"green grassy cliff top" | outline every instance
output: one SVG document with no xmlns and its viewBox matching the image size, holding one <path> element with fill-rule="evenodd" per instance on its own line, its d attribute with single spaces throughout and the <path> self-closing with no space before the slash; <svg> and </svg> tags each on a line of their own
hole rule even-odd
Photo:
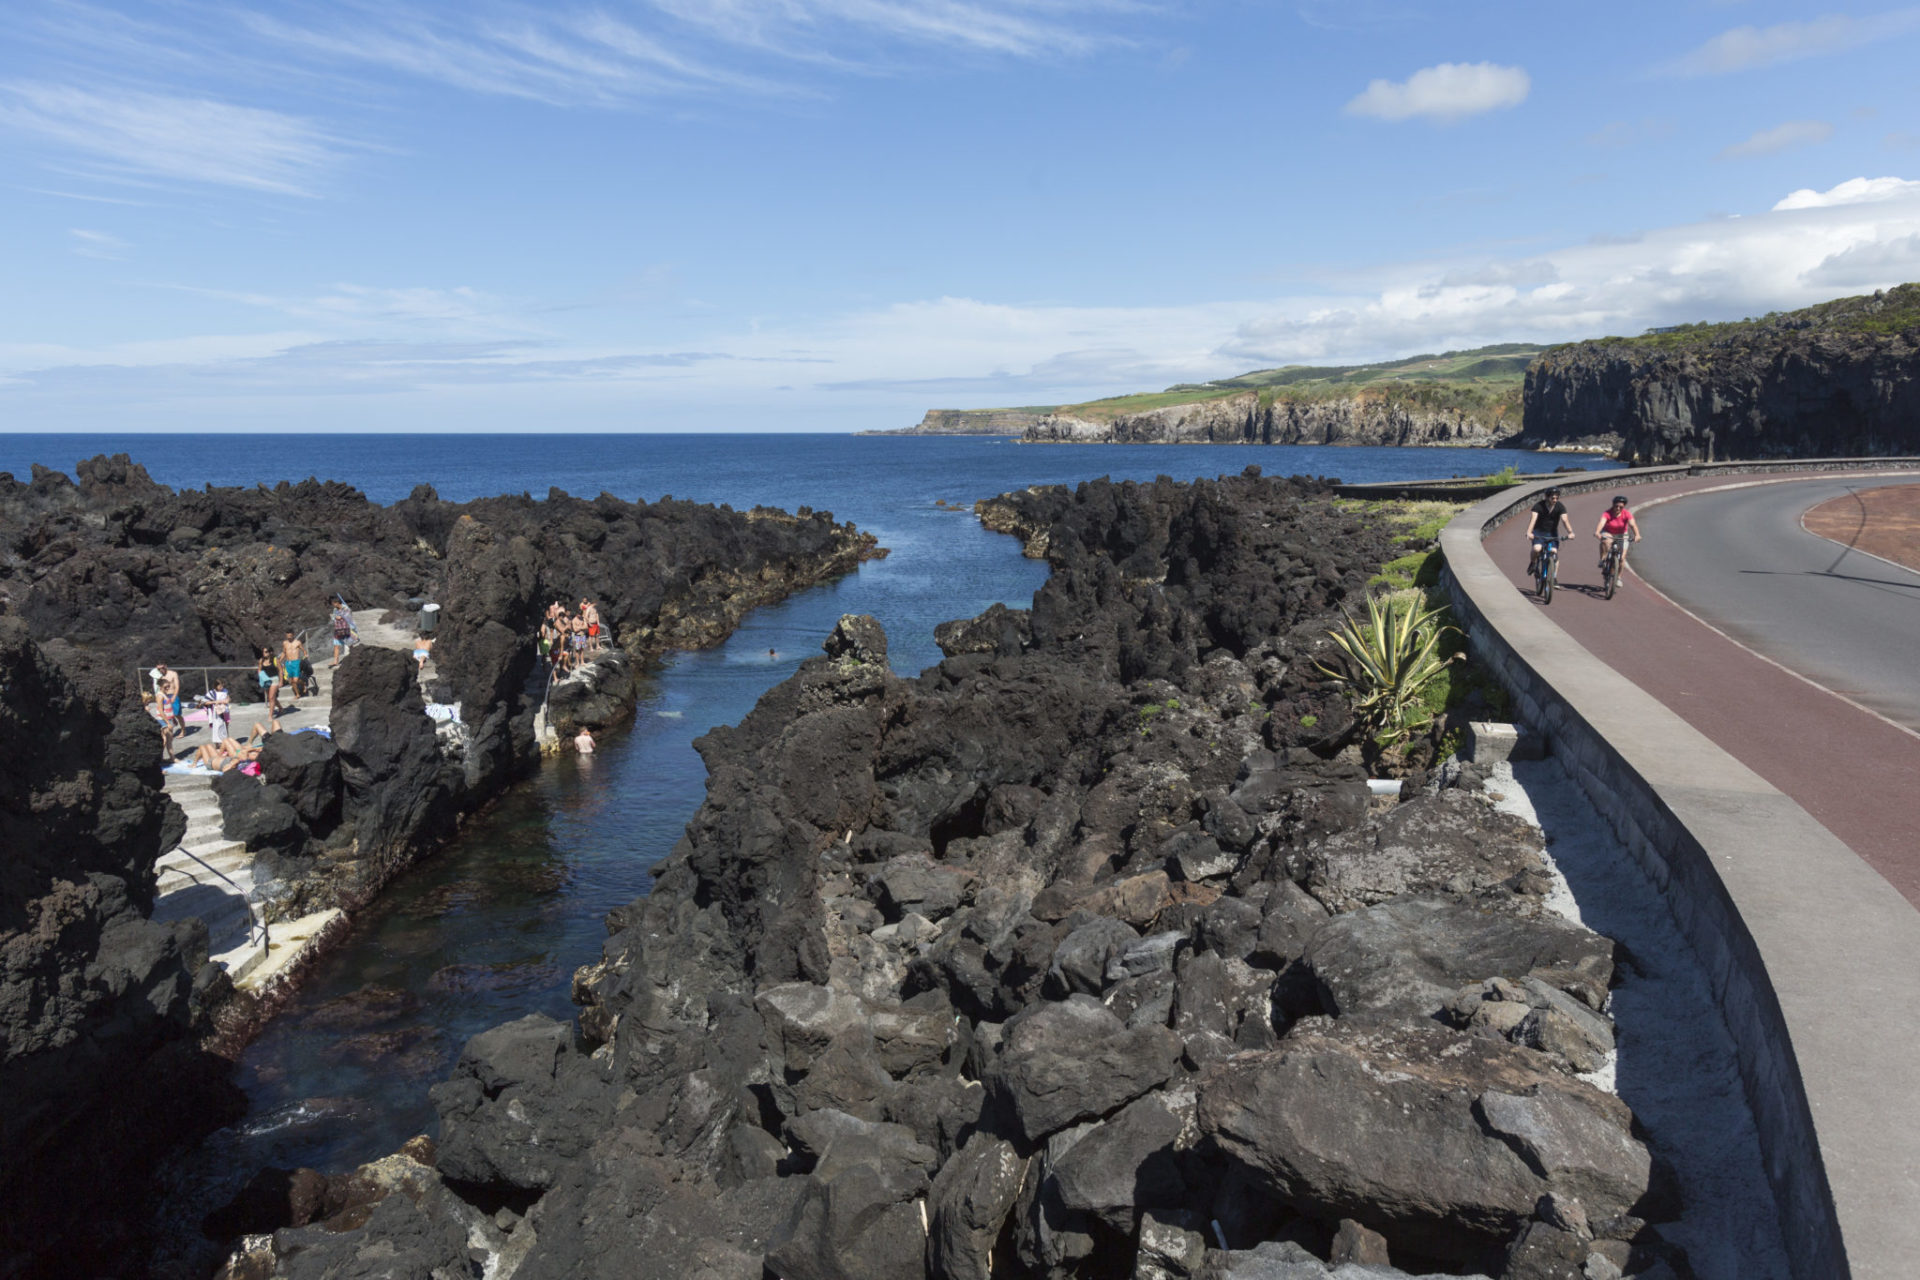
<svg viewBox="0 0 1920 1280">
<path fill-rule="evenodd" d="M 1650 352 L 1680 353 L 1728 343 L 1743 345 L 1801 333 L 1880 337 L 1904 334 L 1920 339 L 1920 284 L 1907 284 L 1877 293 L 1837 299 L 1792 312 L 1778 312 L 1736 321 L 1683 324 L 1649 331 L 1637 337 L 1605 337 L 1549 348 L 1555 354 L 1583 348 L 1622 346 Z"/>
</svg>

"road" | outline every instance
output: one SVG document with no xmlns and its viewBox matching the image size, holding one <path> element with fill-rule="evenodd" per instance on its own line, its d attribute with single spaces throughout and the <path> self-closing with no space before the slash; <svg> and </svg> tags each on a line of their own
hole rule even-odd
<svg viewBox="0 0 1920 1280">
<path fill-rule="evenodd" d="M 1801 528 L 1801 513 L 1823 502 L 1868 488 L 1912 485 L 1912 477 L 1834 478 L 1704 493 L 1651 508 L 1643 521 L 1650 539 L 1630 557 L 1637 572 L 1668 597 L 1748 647 L 1905 726 L 1920 731 L 1920 574 L 1816 536 Z"/>
<path fill-rule="evenodd" d="M 1920 907 L 1920 736 L 1864 710 L 1736 643 L 1647 588 L 1634 568 L 1612 602 L 1601 597 L 1592 533 L 1609 494 L 1575 495 L 1568 504 L 1577 539 L 1563 546 L 1561 585 L 1547 611 L 1553 621 L 1602 662 L 1619 671 L 1792 799 Z M 1676 566 L 1694 562 L 1697 556 L 1678 545 L 1690 539 L 1690 506 L 1719 503 L 1733 493 L 1755 493 L 1785 511 L 1796 529 L 1800 513 L 1831 493 L 1824 487 L 1869 481 L 1820 476 L 1808 490 L 1793 482 L 1711 495 L 1699 492 L 1728 484 L 1728 477 L 1710 477 L 1629 490 L 1648 541 L 1633 553 L 1632 564 L 1660 565 L 1656 550 L 1671 539 Z M 1810 592 L 1837 588 L 1870 595 L 1871 584 L 1828 580 L 1805 569 L 1832 564 L 1841 548 L 1800 533 L 1813 548 L 1826 547 L 1824 560 L 1751 546 L 1697 551 L 1701 564 L 1720 554 L 1746 588 L 1725 611 L 1729 624 L 1750 618 L 1751 597 L 1779 591 L 1786 582 Z M 1487 540 L 1487 549 L 1518 589 L 1530 595 L 1523 518 L 1507 522 Z M 1830 601 L 1809 593 L 1790 606 L 1808 615 L 1792 629 L 1795 636 L 1824 624 L 1834 636 L 1847 628 Z M 1874 579 L 1912 576 L 1853 553 L 1845 559 L 1848 575 Z M 1894 637 L 1911 666 L 1916 646 L 1911 622 L 1904 635 Z M 1690 610 L 1695 602 L 1675 578 L 1676 591 Z M 1909 617 L 1920 622 L 1920 604 L 1909 601 Z M 1646 507 L 1648 499 L 1695 495 Z M 1857 565 L 1875 566 L 1855 575 Z"/>
</svg>

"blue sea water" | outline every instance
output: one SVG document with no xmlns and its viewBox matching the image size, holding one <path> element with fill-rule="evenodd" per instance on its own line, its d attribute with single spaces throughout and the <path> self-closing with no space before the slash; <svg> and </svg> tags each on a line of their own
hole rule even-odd
<svg viewBox="0 0 1920 1280">
<path fill-rule="evenodd" d="M 762 693 L 812 655 L 842 613 L 872 613 L 888 630 L 894 669 L 909 675 L 938 660 L 932 627 L 999 602 L 1024 608 L 1046 573 L 1009 538 L 984 531 L 970 512 L 974 500 L 1023 487 L 1086 480 L 1214 477 L 1258 463 L 1268 474 L 1321 474 L 1356 482 L 1483 474 L 1508 465 L 1540 472 L 1568 462 L 1564 456 L 1493 450 L 1228 446 L 1021 446 L 1001 438 L 810 435 L 263 435 L 249 436 L 0 435 L 0 469 L 24 480 L 34 462 L 71 473 L 78 459 L 124 451 L 169 486 L 272 484 L 311 476 L 346 482 L 387 503 L 426 483 L 450 500 L 558 488 L 575 494 L 825 509 L 874 533 L 891 554 L 842 579 L 750 615 L 731 640 L 711 651 L 678 655 L 649 682 L 632 729 L 609 735 L 593 758 L 562 758 L 467 826 L 456 843 L 391 886 L 241 1060 L 237 1076 L 253 1107 L 246 1121 L 215 1136 L 174 1172 L 187 1201 L 215 1205 L 260 1167 L 305 1165 L 334 1173 L 387 1153 L 434 1124 L 427 1093 L 473 1033 L 531 1011 L 567 1018 L 572 970 L 599 957 L 605 912 L 648 891 L 651 867 L 669 851 L 704 794 L 705 771 L 691 743 L 711 726 L 738 721 Z"/>
</svg>

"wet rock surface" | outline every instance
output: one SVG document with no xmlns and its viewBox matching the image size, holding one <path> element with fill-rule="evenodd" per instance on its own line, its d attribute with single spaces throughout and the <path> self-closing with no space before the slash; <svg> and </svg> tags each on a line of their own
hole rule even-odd
<svg viewBox="0 0 1920 1280">
<path fill-rule="evenodd" d="M 1209 484 L 1089 485 L 1011 495 L 990 506 L 1054 567 L 1021 624 L 996 614 L 942 632 L 948 658 L 913 680 L 891 675 L 872 619 L 853 618 L 742 722 L 701 738 L 709 795 L 646 897 L 610 914 L 603 958 L 575 975 L 576 1025 L 529 1018 L 477 1037 L 436 1097 L 445 1133 L 436 1194 L 337 1233 L 330 1248 L 365 1258 L 388 1229 L 410 1250 L 486 1206 L 515 1205 L 509 1243 L 484 1245 L 490 1275 L 1284 1277 L 1538 1274 L 1543 1257 L 1652 1270 L 1657 1221 L 1676 1207 L 1624 1104 L 1576 1075 L 1578 1050 L 1603 1036 L 1612 944 L 1547 910 L 1539 836 L 1455 792 L 1425 792 L 1376 812 L 1338 724 L 1340 697 L 1313 667 L 1336 609 L 1358 597 L 1391 539 L 1335 508 L 1321 486 L 1249 475 Z M 305 1275 L 294 1241 L 276 1237 L 259 1255 L 264 1274 Z"/>
</svg>

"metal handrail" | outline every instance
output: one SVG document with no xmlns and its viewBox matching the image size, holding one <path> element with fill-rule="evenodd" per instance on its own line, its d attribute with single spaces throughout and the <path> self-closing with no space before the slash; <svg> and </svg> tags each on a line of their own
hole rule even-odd
<svg viewBox="0 0 1920 1280">
<path fill-rule="evenodd" d="M 253 903 L 238 883 L 190 851 L 183 843 L 176 850 L 232 887 L 240 897 L 248 912 L 249 919 L 248 942 L 252 941 L 254 924 L 259 926 L 261 946 L 271 945 L 268 925 L 263 913 L 256 915 Z"/>
</svg>

